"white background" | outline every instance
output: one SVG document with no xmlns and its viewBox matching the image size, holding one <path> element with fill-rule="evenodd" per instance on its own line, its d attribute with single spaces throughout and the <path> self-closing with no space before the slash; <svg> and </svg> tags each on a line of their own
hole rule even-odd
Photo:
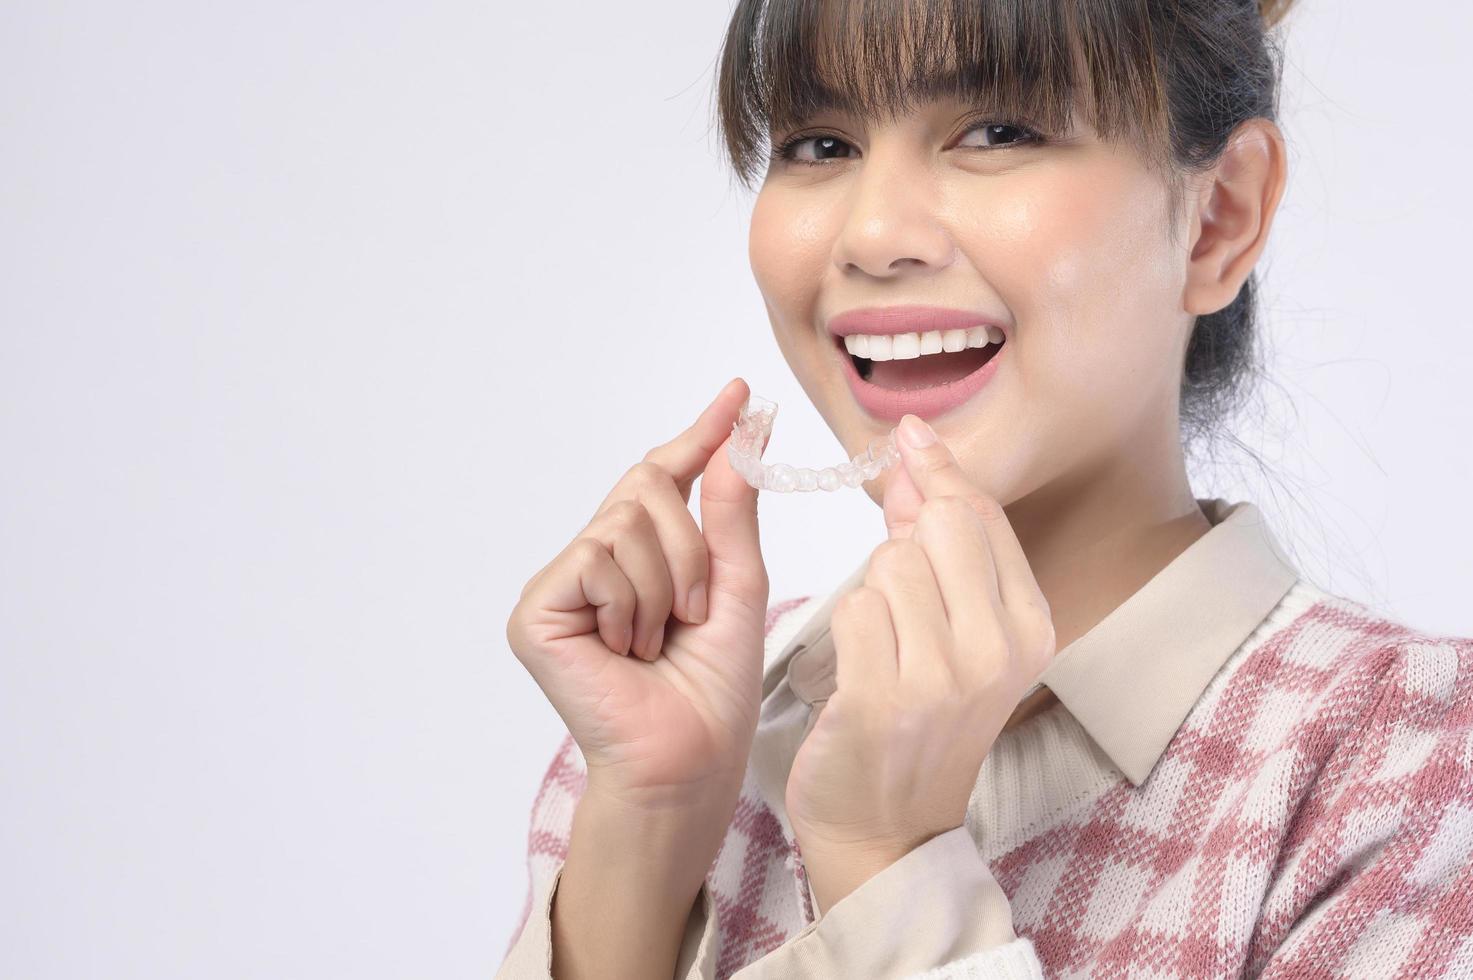
<svg viewBox="0 0 1473 980">
<path fill-rule="evenodd" d="M 504 623 L 525 579 L 574 536 L 624 468 L 684 426 L 732 375 L 784 406 L 768 458 L 823 466 L 841 452 L 781 362 L 746 257 L 748 199 L 723 168 L 710 122 L 712 72 L 729 4 L 97 3 L 0 3 L 0 973 L 7 977 L 490 977 L 522 909 L 528 808 L 564 727 L 505 645 Z M 1239 431 L 1271 467 L 1267 480 L 1239 453 L 1199 476 L 1198 495 L 1257 500 L 1310 578 L 1426 630 L 1473 635 L 1467 499 L 1473 346 L 1468 302 L 1467 6 L 1317 0 L 1289 19 L 1283 124 L 1291 144 L 1291 181 L 1261 273 L 1276 362 L 1263 404 Z M 826 591 L 884 535 L 878 512 L 860 492 L 767 498 L 762 517 L 774 599 Z"/>
</svg>

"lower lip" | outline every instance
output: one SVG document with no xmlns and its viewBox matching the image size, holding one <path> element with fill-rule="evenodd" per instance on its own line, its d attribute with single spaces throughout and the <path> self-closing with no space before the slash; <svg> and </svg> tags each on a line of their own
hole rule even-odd
<svg viewBox="0 0 1473 980">
<path fill-rule="evenodd" d="M 840 342 L 837 348 L 847 382 L 856 400 L 872 416 L 897 423 L 906 414 L 914 414 L 924 419 L 934 418 L 965 403 L 981 390 L 993 376 L 1006 347 L 1005 342 L 981 368 L 956 381 L 935 387 L 903 391 L 884 388 L 861 379 L 851 356 Z"/>
</svg>

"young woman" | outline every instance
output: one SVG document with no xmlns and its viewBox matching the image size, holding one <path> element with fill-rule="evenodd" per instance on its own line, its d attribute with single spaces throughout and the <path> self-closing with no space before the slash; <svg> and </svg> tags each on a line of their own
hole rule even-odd
<svg viewBox="0 0 1473 980">
<path fill-rule="evenodd" d="M 719 72 L 721 126 L 736 173 L 761 179 L 751 223 L 751 261 L 780 349 L 812 402 L 851 455 L 898 424 L 901 461 L 864 486 L 884 513 L 889 535 L 833 593 L 770 604 L 753 491 L 732 469 L 724 447 L 749 388 L 734 378 L 685 431 L 653 449 L 616 484 L 585 529 L 528 582 L 507 625 L 508 642 L 570 729 L 533 806 L 527 907 L 499 977 L 632 978 L 900 977 L 1473 975 L 1472 640 L 1423 634 L 1319 588 L 1296 572 L 1252 503 L 1194 495 L 1186 450 L 1226 422 L 1253 375 L 1254 274 L 1287 179 L 1271 28 L 1283 11 L 1251 0 L 1002 0 L 857 3 L 739 0 Z M 700 476 L 700 522 L 686 506 Z"/>
</svg>

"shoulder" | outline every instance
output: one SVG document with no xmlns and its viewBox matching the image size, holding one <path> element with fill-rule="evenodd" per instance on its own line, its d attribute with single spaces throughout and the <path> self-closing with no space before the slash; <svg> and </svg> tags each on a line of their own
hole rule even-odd
<svg viewBox="0 0 1473 980">
<path fill-rule="evenodd" d="M 1221 760 L 1234 759 L 1234 777 L 1287 793 L 1286 800 L 1303 799 L 1305 794 L 1335 796 L 1348 785 L 1378 783 L 1377 793 L 1391 789 L 1403 801 L 1431 788 L 1406 777 L 1426 765 L 1452 761 L 1461 766 L 1473 733 L 1473 639 L 1421 630 L 1357 600 L 1332 594 L 1300 578 L 1228 660 L 1189 715 L 1174 746 L 1192 759 L 1204 751 Z"/>
<path fill-rule="evenodd" d="M 1248 793 L 1256 826 L 1276 826 L 1281 846 L 1261 906 L 1254 959 L 1273 958 L 1269 972 L 1286 974 L 1326 962 L 1384 964 L 1387 976 L 1400 948 L 1411 948 L 1427 922 L 1457 923 L 1461 936 L 1473 930 L 1473 906 L 1467 899 L 1466 876 L 1473 857 L 1473 638 L 1422 630 L 1363 603 L 1296 584 L 1300 598 L 1310 599 L 1252 655 L 1264 657 L 1265 696 L 1253 696 L 1250 670 L 1242 701 L 1256 718 L 1254 730 L 1278 728 L 1281 739 L 1257 764 L 1258 792 Z M 1309 709 L 1295 706 L 1296 694 Z"/>
<path fill-rule="evenodd" d="M 1306 696 L 1307 709 L 1290 728 L 1290 741 L 1321 743 L 1328 763 L 1322 775 L 1336 774 L 1404 800 L 1445 801 L 1456 795 L 1473 799 L 1473 782 L 1469 778 L 1473 744 L 1473 638 L 1426 631 L 1359 601 L 1330 593 L 1302 580 L 1290 590 L 1288 612 L 1253 654 L 1262 659 L 1255 674 L 1287 705 L 1296 689 Z M 1437 778 L 1428 779 L 1429 766 L 1437 770 Z"/>
<path fill-rule="evenodd" d="M 1449 802 L 1454 796 L 1473 803 L 1473 782 L 1470 777 L 1473 748 L 1473 638 L 1433 633 L 1376 614 L 1357 603 L 1350 603 L 1358 613 L 1370 615 L 1383 631 L 1367 672 L 1374 677 L 1373 696 L 1360 721 L 1361 761 L 1378 763 L 1382 775 L 1393 777 L 1398 790 L 1423 802 Z"/>
<path fill-rule="evenodd" d="M 1331 593 L 1304 579 L 1298 580 L 1243 645 L 1237 658 L 1239 670 L 1262 686 L 1291 688 L 1315 697 L 1354 698 L 1368 713 L 1392 710 L 1410 694 L 1418 691 L 1449 707 L 1468 699 L 1473 681 L 1473 638 L 1440 634 L 1418 628 L 1359 601 Z"/>
<path fill-rule="evenodd" d="M 1413 626 L 1358 600 L 1333 594 L 1302 580 L 1290 592 L 1302 595 L 1303 612 L 1294 618 L 1292 635 L 1284 645 L 1295 652 L 1291 662 L 1335 667 L 1328 679 L 1332 688 L 1353 685 L 1371 690 L 1367 710 L 1383 720 L 1405 712 L 1421 717 L 1437 706 L 1459 718 L 1459 707 L 1466 709 L 1473 694 L 1473 638 L 1438 633 Z"/>
</svg>

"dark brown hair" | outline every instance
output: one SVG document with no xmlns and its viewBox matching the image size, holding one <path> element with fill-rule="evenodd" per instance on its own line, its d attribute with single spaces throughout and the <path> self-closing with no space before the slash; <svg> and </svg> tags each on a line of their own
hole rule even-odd
<svg viewBox="0 0 1473 980">
<path fill-rule="evenodd" d="M 1132 143 L 1167 184 L 1173 228 L 1185 175 L 1215 165 L 1237 125 L 1254 116 L 1277 120 L 1282 51 L 1268 30 L 1282 18 L 1294 0 L 737 0 L 722 47 L 717 79 L 717 123 L 733 172 L 749 189 L 766 168 L 775 135 L 832 106 L 870 120 L 911 110 L 918 101 L 948 96 L 999 111 L 998 119 L 1028 126 L 1044 134 L 1065 132 L 1075 111 L 1104 139 Z M 1256 276 L 1251 273 L 1233 302 L 1213 314 L 1198 316 L 1186 350 L 1180 404 L 1184 437 L 1189 444 L 1235 414 L 1248 392 L 1248 383 L 1259 371 L 1254 327 Z"/>
</svg>

